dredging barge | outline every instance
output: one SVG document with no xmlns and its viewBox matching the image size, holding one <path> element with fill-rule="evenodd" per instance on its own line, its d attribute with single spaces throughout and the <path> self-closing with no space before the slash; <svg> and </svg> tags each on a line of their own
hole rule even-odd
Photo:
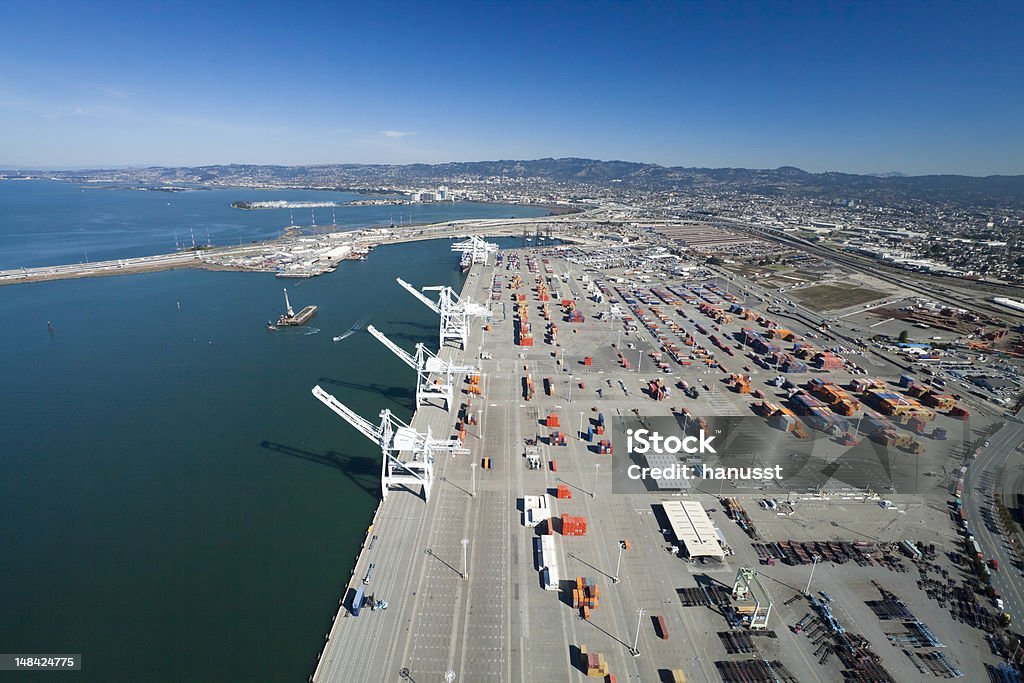
<svg viewBox="0 0 1024 683">
<path fill-rule="evenodd" d="M 275 324 L 268 320 L 267 327 L 270 330 L 275 330 L 283 326 L 299 326 L 304 324 L 310 320 L 316 313 L 318 308 L 316 305 L 308 305 L 302 309 L 296 314 L 291 306 L 288 297 L 287 290 L 285 287 L 284 292 L 286 307 L 286 312 L 280 316 Z"/>
</svg>

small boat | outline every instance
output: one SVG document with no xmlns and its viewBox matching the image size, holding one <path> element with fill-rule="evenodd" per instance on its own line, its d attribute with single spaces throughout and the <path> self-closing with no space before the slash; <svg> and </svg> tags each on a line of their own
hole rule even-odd
<svg viewBox="0 0 1024 683">
<path fill-rule="evenodd" d="M 266 329 L 269 331 L 275 331 L 279 330 L 277 326 L 273 324 L 273 322 L 268 320 L 266 324 Z"/>
</svg>

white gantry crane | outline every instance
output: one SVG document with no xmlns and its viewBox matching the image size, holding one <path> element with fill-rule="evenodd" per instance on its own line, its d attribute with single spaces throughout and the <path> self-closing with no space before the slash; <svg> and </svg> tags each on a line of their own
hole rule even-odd
<svg viewBox="0 0 1024 683">
<path fill-rule="evenodd" d="M 732 596 L 737 602 L 744 603 L 736 607 L 737 613 L 745 620 L 749 620 L 749 629 L 760 630 L 766 629 L 774 604 L 770 595 L 758 577 L 758 573 L 750 567 L 739 567 L 733 587 Z"/>
<path fill-rule="evenodd" d="M 463 373 L 476 373 L 476 367 L 455 365 L 442 359 L 431 351 L 422 343 L 417 343 L 415 355 L 411 354 L 394 343 L 371 324 L 366 330 L 390 350 L 417 373 L 416 394 L 416 405 L 426 405 L 433 398 L 443 399 L 445 409 L 450 409 L 453 402 L 456 375 Z M 431 375 L 437 376 L 431 381 Z"/>
<path fill-rule="evenodd" d="M 497 251 L 499 247 L 496 243 L 487 242 L 479 236 L 473 235 L 464 241 L 453 244 L 451 248 L 452 252 L 456 252 L 469 253 L 473 264 L 481 264 L 485 265 L 488 263 L 489 255 Z"/>
<path fill-rule="evenodd" d="M 443 348 L 448 340 L 454 340 L 459 342 L 463 350 L 467 348 L 469 329 L 469 319 L 474 318 L 490 319 L 492 314 L 487 307 L 467 297 L 462 299 L 450 286 L 429 286 L 421 288 L 425 292 L 438 292 L 438 298 L 436 302 L 429 299 L 420 291 L 400 278 L 396 278 L 397 282 L 432 310 L 440 315 L 439 350 Z"/>
<path fill-rule="evenodd" d="M 389 490 L 393 487 L 411 488 L 420 484 L 424 500 L 428 502 L 434 477 L 434 454 L 444 452 L 463 454 L 470 453 L 458 439 L 446 440 L 433 438 L 429 426 L 425 434 L 417 431 L 391 414 L 389 410 L 382 410 L 380 414 L 380 425 L 375 425 L 353 411 L 317 385 L 312 390 L 313 395 L 367 438 L 380 446 L 382 454 L 381 487 L 382 498 L 386 500 Z"/>
</svg>

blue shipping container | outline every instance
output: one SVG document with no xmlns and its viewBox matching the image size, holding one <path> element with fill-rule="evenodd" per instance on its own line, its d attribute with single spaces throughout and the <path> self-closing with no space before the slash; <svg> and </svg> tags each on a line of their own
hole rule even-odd
<svg viewBox="0 0 1024 683">
<path fill-rule="evenodd" d="M 359 616 L 364 600 L 364 587 L 360 585 L 356 588 L 356 592 L 352 600 L 351 611 L 352 616 L 357 617 Z"/>
</svg>

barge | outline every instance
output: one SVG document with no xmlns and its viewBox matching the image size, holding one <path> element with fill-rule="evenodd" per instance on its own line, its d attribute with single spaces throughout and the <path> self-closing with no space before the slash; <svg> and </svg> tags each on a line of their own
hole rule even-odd
<svg viewBox="0 0 1024 683">
<path fill-rule="evenodd" d="M 276 324 L 268 321 L 267 326 L 269 330 L 275 330 L 282 326 L 297 326 L 302 325 L 309 321 L 316 313 L 318 307 L 315 305 L 308 305 L 302 309 L 296 314 L 291 306 L 288 297 L 287 290 L 285 287 L 284 292 L 286 307 L 286 312 L 280 316 Z"/>
</svg>

